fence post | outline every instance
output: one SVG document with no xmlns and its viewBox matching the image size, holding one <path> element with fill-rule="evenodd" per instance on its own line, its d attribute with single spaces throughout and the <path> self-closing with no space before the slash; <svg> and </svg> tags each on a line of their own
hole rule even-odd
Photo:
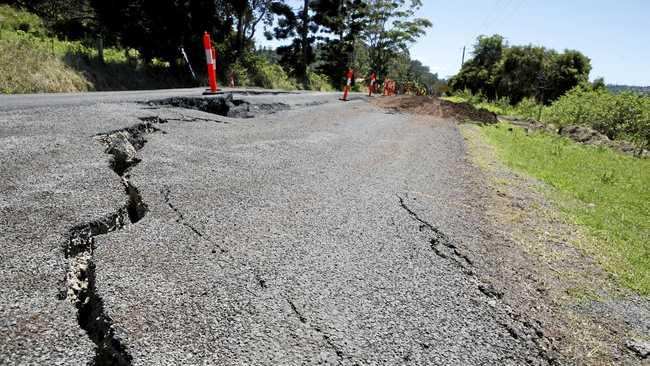
<svg viewBox="0 0 650 366">
<path fill-rule="evenodd" d="M 103 38 L 101 34 L 98 37 L 97 41 L 97 45 L 98 55 L 99 62 L 103 64 L 105 62 L 104 59 L 104 47 Z"/>
</svg>

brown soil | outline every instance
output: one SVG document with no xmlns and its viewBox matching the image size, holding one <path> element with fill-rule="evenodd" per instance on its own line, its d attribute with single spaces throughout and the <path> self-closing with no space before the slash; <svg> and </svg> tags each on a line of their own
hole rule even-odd
<svg viewBox="0 0 650 366">
<path fill-rule="evenodd" d="M 484 123 L 498 123 L 497 115 L 485 109 L 478 109 L 467 103 L 453 103 L 433 97 L 400 95 L 392 97 L 381 97 L 374 100 L 375 104 L 380 107 L 394 110 L 398 112 L 417 114 L 432 115 L 438 117 L 454 119 L 460 121 L 468 121 Z"/>
</svg>

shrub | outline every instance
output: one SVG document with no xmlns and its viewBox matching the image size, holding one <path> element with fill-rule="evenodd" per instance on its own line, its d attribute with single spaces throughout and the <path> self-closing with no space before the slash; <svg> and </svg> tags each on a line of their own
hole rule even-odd
<svg viewBox="0 0 650 366">
<path fill-rule="evenodd" d="M 629 92 L 614 94 L 604 89 L 590 89 L 578 87 L 561 97 L 545 111 L 544 120 L 562 125 L 573 124 L 586 125 L 606 135 L 611 139 L 628 139 L 634 142 L 640 147 L 650 147 L 650 98 L 642 95 Z"/>
<path fill-rule="evenodd" d="M 314 90 L 323 92 L 332 91 L 334 90 L 327 76 L 310 71 L 308 73 L 309 82 L 310 86 L 310 90 Z"/>
<path fill-rule="evenodd" d="M 16 9 L 8 5 L 0 5 L 0 31 L 20 31 L 40 36 L 44 36 L 46 32 L 43 22 L 37 15 L 21 10 Z"/>
<path fill-rule="evenodd" d="M 231 66 L 231 70 L 235 73 L 236 84 L 242 86 L 254 86 L 272 89 L 287 89 L 289 90 L 298 88 L 297 82 L 289 77 L 279 64 L 269 62 L 267 59 L 259 55 L 249 54 L 239 60 Z"/>
<path fill-rule="evenodd" d="M 533 98 L 525 98 L 517 104 L 514 108 L 512 108 L 511 114 L 521 117 L 533 119 L 539 119 L 540 108 L 540 104 Z"/>
</svg>

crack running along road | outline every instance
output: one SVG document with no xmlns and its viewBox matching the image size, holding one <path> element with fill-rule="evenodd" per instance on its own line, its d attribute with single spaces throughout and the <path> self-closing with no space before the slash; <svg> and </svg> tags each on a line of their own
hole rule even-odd
<svg viewBox="0 0 650 366">
<path fill-rule="evenodd" d="M 52 249 L 41 243 L 57 242 L 55 235 L 33 240 L 35 225 L 17 220 L 28 214 L 61 230 L 109 212 L 125 199 L 119 182 L 105 178 L 105 157 L 87 136 L 137 123 L 137 117 L 167 119 L 165 134 L 151 134 L 146 148 L 138 152 L 137 173 L 129 179 L 149 208 L 146 216 L 136 224 L 97 238 L 94 253 L 96 292 L 134 364 L 316 364 L 471 364 L 547 362 L 536 344 L 528 342 L 518 320 L 498 306 L 478 280 L 458 267 L 460 263 L 471 269 L 464 244 L 480 235 L 481 216 L 471 205 L 476 198 L 462 139 L 452 123 L 397 114 L 388 115 L 364 102 L 335 103 L 336 95 L 251 96 L 252 101 L 304 104 L 332 100 L 327 103 L 284 111 L 250 120 L 225 119 L 226 125 L 201 120 L 214 118 L 200 112 L 182 111 L 193 123 L 178 122 L 173 111 L 144 109 L 140 104 L 104 104 L 67 108 L 48 107 L 28 112 L 4 112 L 0 117 L 4 147 L 3 203 L 12 214 L 1 218 L 14 229 L 1 240 L 11 255 L 2 261 L 3 277 L 19 266 L 29 269 L 36 263 L 28 258 L 41 258 L 38 268 L 51 276 L 5 278 L 11 287 L 2 294 L 3 314 L 1 348 L 18 360 L 41 360 L 78 364 L 93 360 L 92 345 L 75 329 L 74 318 L 50 296 L 61 267 L 46 265 Z M 452 260 L 436 255 L 428 243 L 437 231 L 454 246 L 438 245 Z M 28 243 L 33 249 L 29 255 L 13 243 Z M 19 341 L 26 338 L 35 346 L 26 351 Z M 65 197 L 57 194 L 60 185 L 71 188 Z M 74 160 L 79 170 L 61 169 Z"/>
</svg>

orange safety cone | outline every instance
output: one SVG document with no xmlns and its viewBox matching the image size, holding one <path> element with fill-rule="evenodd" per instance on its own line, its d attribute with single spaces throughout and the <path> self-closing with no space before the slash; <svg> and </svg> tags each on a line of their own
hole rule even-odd
<svg viewBox="0 0 650 366">
<path fill-rule="evenodd" d="M 215 59 L 216 53 L 212 47 L 210 37 L 208 33 L 204 32 L 203 40 L 205 53 L 206 57 L 206 63 L 210 88 L 209 92 L 206 90 L 203 94 L 217 94 L 216 70 Z"/>
<path fill-rule="evenodd" d="M 369 97 L 372 97 L 372 95 L 374 87 L 376 80 L 376 76 L 375 72 L 372 72 L 370 79 L 369 92 Z"/>
<path fill-rule="evenodd" d="M 352 79 L 353 75 L 353 71 L 351 68 L 348 70 L 347 77 L 347 82 L 344 88 L 344 92 L 343 97 L 338 100 L 344 101 L 348 101 L 348 99 L 347 99 L 351 86 Z"/>
</svg>

